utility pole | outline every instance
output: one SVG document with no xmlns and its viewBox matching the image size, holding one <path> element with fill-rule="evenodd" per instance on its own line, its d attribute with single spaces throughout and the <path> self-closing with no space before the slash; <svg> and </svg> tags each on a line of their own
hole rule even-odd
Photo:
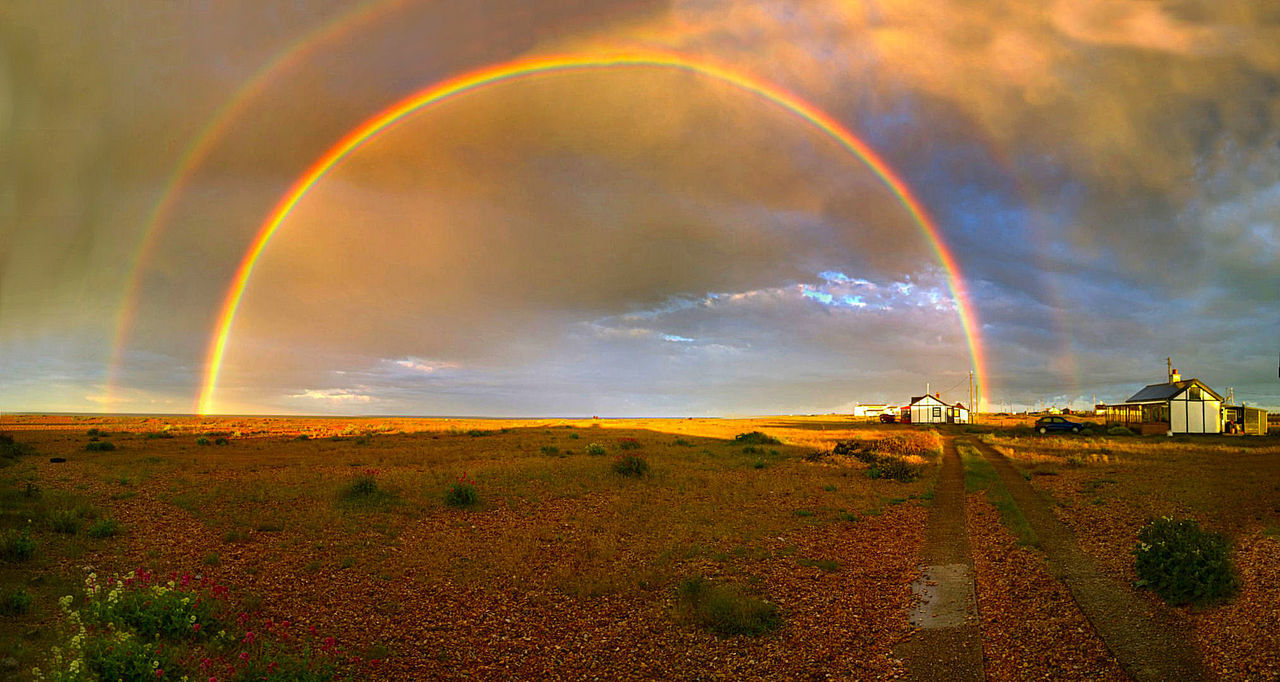
<svg viewBox="0 0 1280 682">
<path fill-rule="evenodd" d="M 977 413 L 974 398 L 973 371 L 969 371 L 969 395 L 968 406 L 970 410 L 970 422 L 973 422 Z"/>
</svg>

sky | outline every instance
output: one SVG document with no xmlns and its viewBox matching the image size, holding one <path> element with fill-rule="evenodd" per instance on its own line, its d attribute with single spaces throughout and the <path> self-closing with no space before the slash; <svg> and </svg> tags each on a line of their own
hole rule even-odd
<svg viewBox="0 0 1280 682">
<path fill-rule="evenodd" d="M 967 403 L 971 370 L 990 410 L 1117 401 L 1166 378 L 1166 356 L 1182 373 L 1250 405 L 1280 408 L 1280 5 L 1246 0 L 877 1 L 651 0 L 331 0 L 138 3 L 91 0 L 20 0 L 0 4 L 0 411 L 191 413 L 204 405 L 217 413 L 539 416 L 661 416 L 829 413 L 860 403 L 902 403 L 928 389 Z M 549 71 L 489 84 L 411 111 L 343 156 L 296 201 L 254 259 L 210 383 L 211 354 L 237 273 L 280 201 L 342 138 L 399 102 L 463 75 L 523 59 L 560 55 L 578 57 L 659 52 L 708 69 L 647 66 Z M 785 102 L 819 113 L 881 159 L 899 185 Z M 769 87 L 784 103 L 707 74 L 711 68 Z M 917 199 L 932 223 L 922 226 L 902 195 Z"/>
</svg>

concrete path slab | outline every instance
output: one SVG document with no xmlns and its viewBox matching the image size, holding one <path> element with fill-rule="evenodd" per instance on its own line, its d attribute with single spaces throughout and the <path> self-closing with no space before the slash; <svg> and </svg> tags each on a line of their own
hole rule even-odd
<svg viewBox="0 0 1280 682">
<path fill-rule="evenodd" d="M 904 661 L 908 680 L 984 680 L 981 639 L 974 588 L 972 559 L 969 551 L 962 463 L 953 444 L 949 438 L 945 443 L 942 462 L 927 524 L 921 574 L 911 589 L 922 598 L 909 617 L 914 629 L 911 638 L 897 646 L 894 653 Z"/>
</svg>

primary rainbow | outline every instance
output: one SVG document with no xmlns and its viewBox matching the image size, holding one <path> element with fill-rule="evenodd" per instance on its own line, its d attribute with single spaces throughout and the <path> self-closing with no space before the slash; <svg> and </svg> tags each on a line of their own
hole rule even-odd
<svg viewBox="0 0 1280 682">
<path fill-rule="evenodd" d="M 269 241 L 300 200 L 341 161 L 373 137 L 420 109 L 485 87 L 554 73 L 633 68 L 659 68 L 690 73 L 732 86 L 778 106 L 816 127 L 870 168 L 904 206 L 925 235 L 935 255 L 947 273 L 947 283 L 957 308 L 980 390 L 981 402 L 987 403 L 985 364 L 978 327 L 956 259 L 942 240 L 936 224 L 908 186 L 876 152 L 830 116 L 791 93 L 755 77 L 683 55 L 652 51 L 632 51 L 601 54 L 580 54 L 539 56 L 519 59 L 476 70 L 426 88 L 379 113 L 343 137 L 301 175 L 263 223 L 233 277 L 216 322 L 216 328 L 207 353 L 203 383 L 196 409 L 200 415 L 212 414 L 214 394 L 232 326 L 253 268 Z"/>
</svg>

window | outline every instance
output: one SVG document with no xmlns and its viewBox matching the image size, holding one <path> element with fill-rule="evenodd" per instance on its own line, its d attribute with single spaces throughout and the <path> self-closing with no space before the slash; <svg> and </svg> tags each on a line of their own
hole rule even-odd
<svg viewBox="0 0 1280 682">
<path fill-rule="evenodd" d="M 942 414 L 942 407 L 933 407 L 932 412 L 933 418 L 941 418 Z"/>
<path fill-rule="evenodd" d="M 1192 385 L 1188 390 L 1188 400 L 1198 401 L 1202 399 L 1201 391 L 1199 387 Z"/>
</svg>

